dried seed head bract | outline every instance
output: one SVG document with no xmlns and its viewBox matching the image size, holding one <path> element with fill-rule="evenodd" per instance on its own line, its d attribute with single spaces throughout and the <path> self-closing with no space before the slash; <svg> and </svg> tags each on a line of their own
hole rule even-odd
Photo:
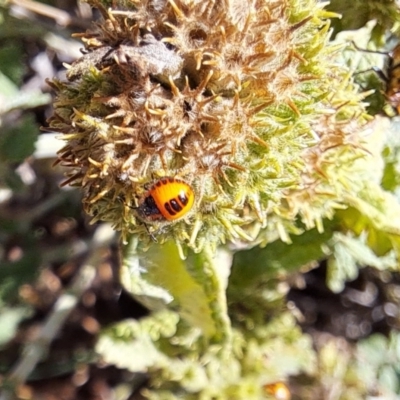
<svg viewBox="0 0 400 400">
<path fill-rule="evenodd" d="M 344 72 L 332 62 L 332 49 L 327 45 L 329 25 L 321 5 L 312 0 L 191 0 L 136 0 L 111 2 L 92 0 L 88 2 L 101 11 L 103 19 L 90 31 L 79 35 L 85 45 L 85 54 L 68 69 L 66 82 L 54 80 L 50 83 L 57 93 L 54 116 L 49 120 L 51 129 L 62 133 L 67 143 L 59 155 L 61 164 L 69 168 L 67 183 L 84 188 L 84 207 L 94 220 L 110 221 L 126 237 L 136 233 L 144 244 L 154 236 L 160 243 L 172 237 L 179 246 L 187 245 L 199 252 L 206 242 L 214 246 L 229 240 L 252 240 L 252 234 L 267 225 L 267 215 L 274 215 L 294 221 L 296 214 L 287 208 L 293 203 L 285 200 L 293 190 L 303 190 L 307 162 L 319 162 L 303 152 L 314 147 L 322 136 L 315 130 L 324 123 L 323 130 L 335 131 L 335 119 L 347 120 L 361 114 L 359 103 L 354 101 L 355 90 L 344 88 Z M 174 221 L 156 219 L 150 223 L 140 218 L 137 208 L 154 183 L 163 177 L 181 180 L 191 187 L 195 197 L 193 207 Z M 316 148 L 313 154 L 317 157 L 322 148 Z"/>
</svg>

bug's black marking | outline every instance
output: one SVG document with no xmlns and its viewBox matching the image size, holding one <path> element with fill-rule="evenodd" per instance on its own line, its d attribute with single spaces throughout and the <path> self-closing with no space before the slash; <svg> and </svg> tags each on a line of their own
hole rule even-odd
<svg viewBox="0 0 400 400">
<path fill-rule="evenodd" d="M 183 206 L 186 206 L 187 205 L 189 200 L 186 193 L 184 192 L 180 192 L 178 196 L 178 198 L 180 202 Z"/>
<path fill-rule="evenodd" d="M 159 210 L 157 206 L 153 197 L 153 196 L 150 195 L 146 197 L 141 207 L 141 212 L 142 212 L 144 216 L 150 216 L 154 215 L 159 214 Z"/>
<path fill-rule="evenodd" d="M 174 211 L 179 212 L 184 208 L 180 205 L 176 199 L 171 199 L 169 202 L 169 203 Z"/>
<path fill-rule="evenodd" d="M 172 216 L 176 215 L 176 213 L 173 209 L 172 204 L 171 206 L 170 202 L 168 202 L 164 204 L 164 206 L 167 212 Z"/>
</svg>

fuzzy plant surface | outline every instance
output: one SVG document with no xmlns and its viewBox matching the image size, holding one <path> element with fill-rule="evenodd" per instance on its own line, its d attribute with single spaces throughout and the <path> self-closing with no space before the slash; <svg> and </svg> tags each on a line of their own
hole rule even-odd
<svg viewBox="0 0 400 400">
<path fill-rule="evenodd" d="M 271 320 L 269 325 L 244 332 L 234 329 L 232 337 L 230 351 L 222 350 L 219 344 L 206 344 L 202 339 L 199 331 L 189 327 L 172 312 L 163 311 L 156 314 L 150 319 L 145 319 L 141 322 L 129 321 L 118 324 L 107 330 L 98 343 L 97 350 L 104 355 L 105 361 L 135 372 L 148 372 L 151 380 L 148 390 L 144 391 L 145 397 L 153 400 L 180 399 L 194 400 L 199 399 L 210 399 L 253 400 L 269 398 L 265 386 L 281 379 L 285 374 L 312 373 L 316 362 L 315 355 L 312 349 L 310 337 L 302 334 L 292 315 L 284 312 L 277 318 Z M 280 331 L 280 336 L 275 334 Z"/>
<path fill-rule="evenodd" d="M 59 155 L 59 163 L 67 168 L 66 183 L 82 189 L 84 208 L 94 221 L 110 222 L 123 236 L 121 280 L 124 286 L 156 313 L 142 322 L 126 321 L 105 331 L 96 348 L 106 361 L 134 372 L 146 372 L 149 382 L 148 399 L 245 399 L 274 398 L 265 388 L 294 374 L 315 372 L 316 360 L 309 338 L 296 328 L 293 316 L 284 309 L 288 274 L 312 268 L 321 258 L 328 258 L 329 286 L 339 292 L 347 279 L 356 277 L 360 265 L 369 264 L 382 269 L 397 269 L 400 252 L 400 205 L 394 195 L 380 186 L 385 170 L 382 155 L 387 121 L 366 115 L 361 90 L 353 83 L 351 71 L 339 57 L 344 45 L 330 42 L 330 19 L 334 14 L 325 10 L 323 4 L 315 0 L 91 0 L 87 3 L 99 9 L 102 19 L 80 36 L 86 48 L 82 57 L 67 68 L 66 79 L 49 82 L 55 91 L 54 113 L 49 122 L 50 130 L 61 132 L 66 143 Z"/>
<path fill-rule="evenodd" d="M 126 240 L 131 235 L 137 235 L 143 248 L 155 239 L 160 243 L 172 238 L 179 246 L 201 251 L 205 244 L 214 248 L 227 241 L 252 242 L 260 231 L 266 227 L 269 219 L 278 219 L 278 228 L 272 221 L 270 227 L 285 236 L 300 213 L 296 198 L 298 191 L 312 192 L 320 181 L 332 178 L 325 173 L 326 154 L 334 158 L 351 146 L 341 163 L 349 164 L 362 152 L 357 133 L 364 117 L 359 95 L 352 86 L 345 70 L 338 67 L 334 60 L 335 47 L 328 45 L 329 15 L 318 2 L 310 0 L 192 1 L 157 0 L 108 2 L 95 0 L 88 2 L 100 10 L 103 18 L 91 30 L 79 36 L 85 45 L 85 54 L 68 68 L 66 81 L 54 80 L 50 82 L 57 94 L 54 114 L 49 123 L 51 129 L 62 133 L 66 143 L 59 155 L 60 163 L 68 168 L 66 184 L 82 187 L 84 208 L 97 221 L 110 221 Z M 154 184 L 164 177 L 181 180 L 192 190 L 188 195 L 193 202 L 191 209 L 184 209 L 179 218 L 172 221 L 164 218 L 164 214 L 141 213 L 141 204 L 148 198 Z M 331 213 L 338 199 L 334 191 L 330 196 L 334 202 L 319 207 L 313 214 L 305 216 L 311 226 Z M 160 201 L 167 199 L 168 195 L 160 194 Z"/>
</svg>

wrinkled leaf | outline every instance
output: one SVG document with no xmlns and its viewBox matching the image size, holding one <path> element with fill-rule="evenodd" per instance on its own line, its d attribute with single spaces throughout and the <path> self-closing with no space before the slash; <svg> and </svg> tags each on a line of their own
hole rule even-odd
<svg viewBox="0 0 400 400">
<path fill-rule="evenodd" d="M 330 243 L 332 250 L 332 255 L 328 260 L 327 284 L 333 292 L 339 292 L 343 290 L 346 281 L 354 280 L 358 275 L 358 268 L 368 266 L 374 267 L 381 270 L 390 269 L 395 269 L 398 263 L 394 252 L 388 253 L 386 256 L 378 257 L 365 242 L 363 237 L 356 238 L 348 234 L 335 233 Z"/>
<path fill-rule="evenodd" d="M 146 372 L 151 382 L 151 398 L 159 399 L 174 398 L 189 400 L 205 398 L 258 400 L 262 398 L 262 384 L 293 374 L 302 372 L 311 373 L 315 371 L 316 360 L 310 336 L 303 334 L 290 313 L 283 313 L 268 324 L 247 332 L 233 331 L 232 349 L 225 351 L 217 344 L 204 345 L 204 340 L 198 329 L 187 328 L 173 312 L 166 310 L 141 320 L 121 322 L 106 330 L 100 339 L 97 349 L 105 361 L 127 369 L 133 372 Z"/>
<path fill-rule="evenodd" d="M 396 252 L 398 259 L 400 256 L 400 205 L 395 196 L 390 193 L 383 190 L 380 185 L 373 182 L 365 182 L 364 188 L 355 195 L 348 195 L 346 201 L 351 207 L 344 211 L 340 211 L 336 214 L 345 227 L 349 230 L 357 234 L 366 233 L 366 242 L 376 254 L 383 255 L 392 249 Z M 355 208 L 359 213 L 353 212 Z"/>
<path fill-rule="evenodd" d="M 399 371 L 399 362 L 400 364 L 399 354 L 393 349 L 398 347 L 400 337 L 398 332 L 391 332 L 389 338 L 379 334 L 374 334 L 358 343 L 356 357 L 356 364 L 360 378 L 363 379 L 366 384 L 370 389 L 375 390 L 379 389 L 384 399 L 397 399 L 394 393 L 398 394 L 400 386 Z"/>
</svg>

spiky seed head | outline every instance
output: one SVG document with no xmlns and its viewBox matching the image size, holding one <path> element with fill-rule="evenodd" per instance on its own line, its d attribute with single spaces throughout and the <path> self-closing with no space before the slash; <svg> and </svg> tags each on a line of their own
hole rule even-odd
<svg viewBox="0 0 400 400">
<path fill-rule="evenodd" d="M 80 35 L 87 52 L 68 69 L 66 81 L 53 80 L 52 85 L 57 91 L 54 116 L 49 120 L 51 129 L 64 133 L 66 144 L 59 154 L 60 163 L 69 168 L 66 182 L 83 188 L 85 209 L 95 220 L 111 221 L 124 235 L 137 234 L 144 244 L 154 237 L 161 242 L 169 238 L 198 250 L 207 242 L 215 246 L 230 239 L 251 240 L 255 226 L 265 227 L 268 214 L 278 213 L 290 191 L 303 185 L 302 174 L 305 168 L 304 150 L 313 146 L 318 140 L 314 126 L 328 110 L 335 115 L 339 112 L 332 109 L 332 84 L 342 81 L 343 75 L 332 63 L 327 45 L 328 22 L 322 18 L 321 6 L 315 0 L 235 0 L 225 1 L 203 0 L 182 0 L 114 1 L 111 9 L 106 1 L 92 0 L 91 4 L 101 10 L 103 18 L 90 32 Z M 179 178 L 191 186 L 195 195 L 195 204 L 189 212 L 176 221 L 145 221 L 137 214 L 137 207 L 153 182 L 164 176 Z"/>
</svg>

